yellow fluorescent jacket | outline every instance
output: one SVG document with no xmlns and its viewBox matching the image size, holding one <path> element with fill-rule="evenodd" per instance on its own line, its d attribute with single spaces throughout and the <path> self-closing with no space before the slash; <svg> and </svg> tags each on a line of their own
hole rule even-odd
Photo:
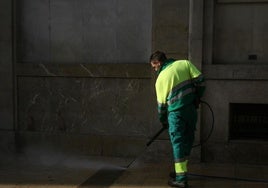
<svg viewBox="0 0 268 188">
<path fill-rule="evenodd" d="M 159 74 L 155 84 L 157 98 L 159 118 L 162 123 L 167 122 L 167 112 L 177 110 L 186 105 L 193 103 L 196 97 L 202 97 L 204 90 L 204 86 L 202 86 L 204 79 L 201 73 L 190 61 L 186 60 L 179 60 L 168 59 L 164 63 L 159 72 Z"/>
</svg>

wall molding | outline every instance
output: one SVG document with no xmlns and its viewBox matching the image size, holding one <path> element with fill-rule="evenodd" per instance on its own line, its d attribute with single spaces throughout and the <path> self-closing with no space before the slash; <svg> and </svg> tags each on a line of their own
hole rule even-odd
<svg viewBox="0 0 268 188">
<path fill-rule="evenodd" d="M 268 0 L 217 0 L 217 3 L 268 3 Z"/>
<path fill-rule="evenodd" d="M 268 65 L 257 65 L 259 66 L 253 65 L 203 65 L 203 72 L 206 78 L 206 79 L 211 80 L 268 80 Z"/>
<path fill-rule="evenodd" d="M 64 63 L 59 64 L 45 63 L 16 63 L 16 77 L 24 77 L 28 76 L 37 77 L 78 77 L 111 78 L 127 78 L 148 79 L 152 79 L 153 72 L 149 64 L 149 63 L 119 63 L 115 64 L 109 63 L 101 63 L 103 64 L 97 63 L 93 64 L 79 63 L 74 64 Z"/>
</svg>

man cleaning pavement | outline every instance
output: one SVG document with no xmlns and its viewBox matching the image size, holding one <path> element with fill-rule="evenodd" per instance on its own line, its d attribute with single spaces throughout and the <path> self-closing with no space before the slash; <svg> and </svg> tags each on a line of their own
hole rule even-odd
<svg viewBox="0 0 268 188">
<path fill-rule="evenodd" d="M 187 164 L 194 140 L 194 136 L 197 120 L 197 109 L 200 102 L 200 98 L 203 94 L 205 87 L 203 86 L 204 80 L 203 76 L 199 70 L 188 60 L 183 60 L 167 59 L 167 58 L 164 52 L 156 51 L 150 57 L 150 63 L 153 69 L 157 72 L 158 76 L 155 85 L 158 107 L 158 112 L 160 121 L 164 127 L 168 128 L 171 144 L 172 144 L 176 176 L 169 180 L 168 184 L 173 187 L 188 187 L 187 174 Z"/>
</svg>

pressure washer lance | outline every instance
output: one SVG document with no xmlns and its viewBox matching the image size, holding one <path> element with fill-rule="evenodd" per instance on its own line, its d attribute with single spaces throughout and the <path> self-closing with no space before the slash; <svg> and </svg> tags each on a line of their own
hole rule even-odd
<svg viewBox="0 0 268 188">
<path fill-rule="evenodd" d="M 208 103 L 204 101 L 201 100 L 200 102 L 206 105 L 209 109 L 211 113 L 212 117 L 212 125 L 209 133 L 207 137 L 205 138 L 207 139 L 202 140 L 199 144 L 191 146 L 194 147 L 192 148 L 200 146 L 206 142 L 207 142 L 207 141 L 210 137 L 213 131 L 214 127 L 214 114 L 212 109 Z M 150 144 L 151 146 L 151 143 L 155 141 L 158 136 L 166 129 L 166 127 L 162 127 L 151 139 L 151 140 L 148 141 L 146 145 L 148 147 Z M 181 118 L 183 119 L 182 116 Z"/>
<path fill-rule="evenodd" d="M 151 145 L 155 140 L 163 131 L 167 129 L 166 127 L 162 127 L 151 139 L 151 140 L 148 141 L 146 145 L 147 147 Z"/>
<path fill-rule="evenodd" d="M 200 100 L 200 103 L 202 103 L 206 105 L 209 109 L 211 113 L 212 117 L 212 125 L 210 131 L 208 135 L 205 140 L 200 141 L 200 143 L 196 145 L 192 146 L 192 148 L 200 146 L 204 144 L 210 137 L 213 131 L 214 127 L 214 115 L 213 111 L 211 107 L 207 102 Z M 148 147 L 152 144 L 161 133 L 167 129 L 168 128 L 163 126 L 147 143 L 146 145 L 147 147 L 143 150 L 141 154 L 143 154 L 147 148 Z M 126 168 L 128 168 L 138 159 L 140 155 L 132 161 Z"/>
<path fill-rule="evenodd" d="M 152 138 L 148 141 L 146 145 L 147 147 L 145 147 L 142 151 L 138 156 L 137 158 L 133 158 L 135 159 L 131 161 L 132 162 L 125 167 L 128 168 L 133 164 L 133 163 L 139 159 L 140 156 L 141 158 L 141 155 L 145 152 L 147 148 L 148 147 L 153 143 L 160 134 L 167 129 L 166 127 L 162 127 Z"/>
</svg>

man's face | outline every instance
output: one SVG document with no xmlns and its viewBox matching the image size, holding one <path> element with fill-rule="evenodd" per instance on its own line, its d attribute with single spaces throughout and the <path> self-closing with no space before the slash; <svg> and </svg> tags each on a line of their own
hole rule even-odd
<svg viewBox="0 0 268 188">
<path fill-rule="evenodd" d="M 157 71 L 159 70 L 161 66 L 161 62 L 157 60 L 153 60 L 152 62 L 151 60 L 151 65 L 154 70 Z"/>
</svg>

